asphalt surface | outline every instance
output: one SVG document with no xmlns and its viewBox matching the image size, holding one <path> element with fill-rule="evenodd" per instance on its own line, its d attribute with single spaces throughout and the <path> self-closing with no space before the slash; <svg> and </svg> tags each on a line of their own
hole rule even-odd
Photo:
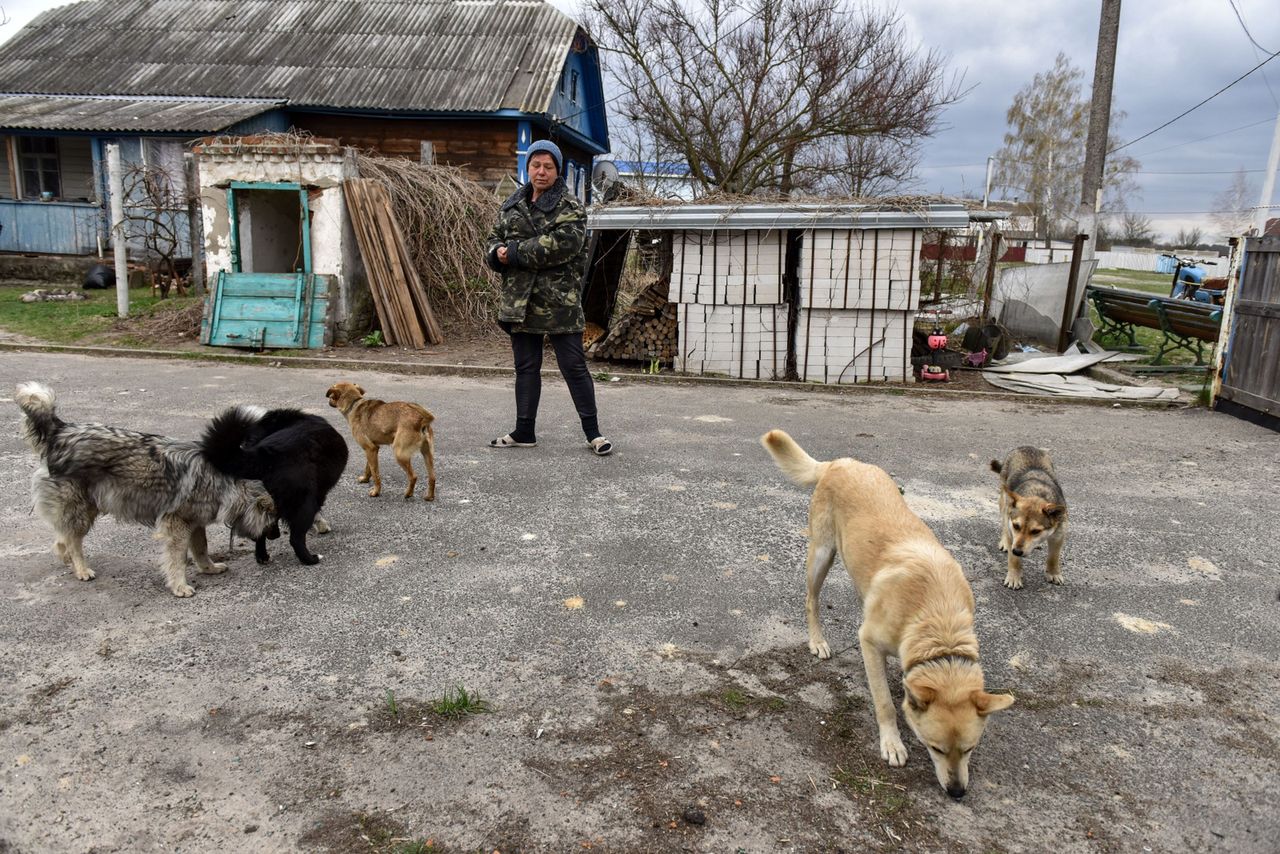
<svg viewBox="0 0 1280 854">
<path fill-rule="evenodd" d="M 7 486 L 0 498 L 0 851 L 394 851 L 572 851 L 1280 851 L 1280 611 L 1275 487 L 1280 470 L 1277 434 L 1213 412 L 731 388 L 600 383 L 601 423 L 618 452 L 598 460 L 585 447 L 562 382 L 546 381 L 537 449 L 489 450 L 486 441 L 512 427 L 510 381 L 15 353 L 0 355 L 0 475 Z M 402 500 L 403 476 L 383 449 L 384 496 L 366 497 L 358 447 L 324 510 L 335 532 L 311 540 L 323 563 L 303 568 L 281 539 L 265 568 L 219 527 L 210 527 L 211 552 L 231 569 L 213 577 L 188 571 L 196 597 L 179 601 L 162 586 L 159 545 L 146 529 L 100 520 L 85 545 L 98 579 L 81 583 L 52 555 L 50 531 L 30 511 L 27 482 L 36 462 L 18 434 L 13 385 L 31 378 L 55 388 L 61 417 L 194 438 L 210 416 L 233 403 L 305 407 L 350 433 L 323 393 L 338 378 L 360 382 L 372 396 L 421 402 L 438 416 L 438 500 Z M 904 731 L 912 756 L 901 770 L 883 765 L 855 641 L 858 605 L 847 576 L 833 571 L 822 601 L 835 658 L 822 663 L 808 655 L 803 617 L 806 492 L 785 482 L 757 442 L 769 428 L 785 428 L 817 459 L 851 455 L 883 466 L 965 569 L 978 601 L 977 629 L 989 689 L 1013 691 L 1018 702 L 994 718 L 973 761 L 969 796 L 953 804 L 936 784 L 925 750 Z M 1025 590 L 1006 591 L 997 540 L 995 477 L 986 464 L 1020 443 L 1050 448 L 1071 508 L 1062 588 L 1044 582 L 1042 551 L 1024 562 Z M 459 686 L 489 702 L 489 712 L 443 718 L 429 704 Z"/>
</svg>

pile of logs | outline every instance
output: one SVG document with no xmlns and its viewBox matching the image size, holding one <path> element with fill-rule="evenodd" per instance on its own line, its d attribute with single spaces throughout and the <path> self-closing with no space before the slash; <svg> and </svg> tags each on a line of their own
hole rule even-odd
<svg viewBox="0 0 1280 854">
<path fill-rule="evenodd" d="M 661 363 L 669 365 L 674 362 L 678 343 L 677 305 L 668 302 L 670 279 L 663 277 L 640 293 L 606 337 L 597 343 L 591 353 L 596 358 L 648 361 L 657 358 Z"/>
<path fill-rule="evenodd" d="M 401 229 L 392 209 L 386 188 L 374 179 L 349 179 L 344 182 L 345 198 L 366 269 L 374 304 L 384 337 L 389 344 L 419 349 L 429 344 L 442 344 L 443 335 L 407 249 Z"/>
</svg>

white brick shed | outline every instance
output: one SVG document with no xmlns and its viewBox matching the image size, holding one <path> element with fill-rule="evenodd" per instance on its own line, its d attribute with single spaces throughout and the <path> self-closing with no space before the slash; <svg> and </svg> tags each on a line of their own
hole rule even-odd
<svg viewBox="0 0 1280 854">
<path fill-rule="evenodd" d="M 669 299 L 678 304 L 677 371 L 758 379 L 784 379 L 791 364 L 798 379 L 826 383 L 911 380 L 911 335 L 920 300 L 919 255 L 924 229 L 966 228 L 970 218 L 962 205 L 926 204 L 912 208 L 841 204 L 772 204 L 627 206 L 595 208 L 588 217 L 591 228 L 664 230 L 672 232 L 673 262 Z"/>
</svg>

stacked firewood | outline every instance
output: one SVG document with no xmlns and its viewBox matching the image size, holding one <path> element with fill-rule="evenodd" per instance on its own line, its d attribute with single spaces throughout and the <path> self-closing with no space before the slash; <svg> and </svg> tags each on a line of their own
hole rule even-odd
<svg viewBox="0 0 1280 854">
<path fill-rule="evenodd" d="M 607 336 L 593 347 L 592 356 L 599 358 L 650 362 L 654 358 L 665 364 L 671 364 L 675 358 L 678 338 L 677 305 L 668 302 L 670 278 L 662 278 L 641 292 Z"/>
</svg>

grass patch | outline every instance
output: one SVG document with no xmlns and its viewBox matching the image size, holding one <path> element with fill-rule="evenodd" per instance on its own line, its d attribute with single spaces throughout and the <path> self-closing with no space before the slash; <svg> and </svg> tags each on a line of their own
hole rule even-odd
<svg viewBox="0 0 1280 854">
<path fill-rule="evenodd" d="M 452 689 L 446 689 L 443 696 L 431 702 L 427 707 L 431 712 L 441 717 L 450 718 L 459 718 L 474 714 L 487 713 L 492 711 L 490 704 L 477 693 L 467 691 L 464 686 L 459 685 Z"/>
<path fill-rule="evenodd" d="M 58 301 L 23 303 L 20 296 L 37 288 L 51 289 L 60 287 L 75 291 L 74 287 L 29 282 L 21 283 L 0 283 L 0 328 L 8 332 L 58 344 L 84 343 L 95 336 L 108 331 L 117 319 L 116 294 L 114 290 L 82 292 L 89 298 L 81 301 Z M 164 301 L 153 295 L 149 287 L 130 289 L 130 317 L 148 316 L 185 309 L 199 302 L 198 298 L 172 296 Z"/>
<path fill-rule="evenodd" d="M 1172 273 L 1158 273 L 1116 269 L 1098 269 L 1092 277 L 1092 284 L 1110 285 L 1126 289 L 1143 291 L 1158 295 L 1168 296 L 1172 287 Z"/>
<path fill-rule="evenodd" d="M 839 787 L 843 787 L 866 799 L 882 817 L 893 815 L 909 805 L 910 799 L 905 787 L 891 783 L 874 773 L 865 764 L 860 774 L 837 766 L 830 779 Z"/>
<path fill-rule="evenodd" d="M 721 692 L 716 699 L 730 712 L 741 713 L 751 709 L 758 711 L 780 712 L 786 709 L 788 703 L 781 697 L 758 697 L 735 688 L 729 688 Z"/>
</svg>

